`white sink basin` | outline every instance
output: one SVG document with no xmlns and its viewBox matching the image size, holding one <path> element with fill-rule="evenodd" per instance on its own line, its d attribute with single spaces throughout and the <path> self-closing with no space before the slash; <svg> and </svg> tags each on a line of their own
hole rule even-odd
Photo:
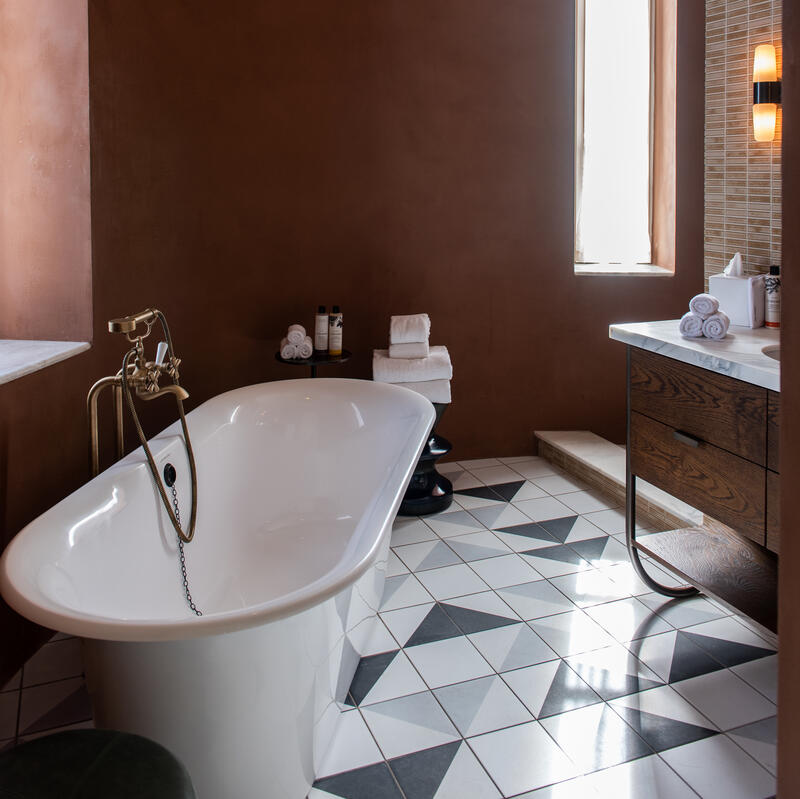
<svg viewBox="0 0 800 799">
<path fill-rule="evenodd" d="M 769 345 L 762 348 L 762 353 L 771 358 L 777 361 L 780 361 L 780 345 Z"/>
</svg>

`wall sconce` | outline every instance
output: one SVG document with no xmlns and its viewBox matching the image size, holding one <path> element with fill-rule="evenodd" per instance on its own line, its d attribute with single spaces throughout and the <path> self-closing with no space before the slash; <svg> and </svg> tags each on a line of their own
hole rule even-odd
<svg viewBox="0 0 800 799">
<path fill-rule="evenodd" d="M 777 114 L 777 106 L 781 101 L 781 83 L 777 76 L 776 52 L 774 45 L 758 45 L 755 50 L 753 72 L 753 117 L 754 135 L 756 141 L 768 142 L 774 140 Z"/>
</svg>

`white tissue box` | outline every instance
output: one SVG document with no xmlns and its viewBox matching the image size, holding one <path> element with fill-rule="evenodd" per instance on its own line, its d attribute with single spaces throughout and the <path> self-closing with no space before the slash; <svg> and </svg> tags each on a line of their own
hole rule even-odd
<svg viewBox="0 0 800 799">
<path fill-rule="evenodd" d="M 718 299 L 721 310 L 727 314 L 732 325 L 754 328 L 764 326 L 765 300 L 765 284 L 763 275 L 753 276 L 730 276 L 723 274 L 709 276 L 709 293 Z"/>
</svg>

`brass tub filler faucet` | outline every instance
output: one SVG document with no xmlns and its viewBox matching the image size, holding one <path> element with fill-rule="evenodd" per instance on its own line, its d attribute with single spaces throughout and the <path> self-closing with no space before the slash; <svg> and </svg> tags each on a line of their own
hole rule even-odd
<svg viewBox="0 0 800 799">
<path fill-rule="evenodd" d="M 102 378 L 93 385 L 88 394 L 87 403 L 90 438 L 90 465 L 92 478 L 99 473 L 98 398 L 105 388 L 112 388 L 115 410 L 116 454 L 118 459 L 124 455 L 123 420 L 123 396 L 127 404 L 154 480 L 165 508 L 181 544 L 193 540 L 196 522 L 197 490 L 196 466 L 182 402 L 190 395 L 179 383 L 179 366 L 181 362 L 175 354 L 166 318 L 161 311 L 151 308 L 137 314 L 108 321 L 108 330 L 112 333 L 123 333 L 133 346 L 123 357 L 121 369 L 116 375 Z M 166 395 L 174 395 L 177 405 L 191 474 L 191 513 L 188 531 L 181 530 L 179 513 L 172 508 L 177 502 L 174 486 L 175 473 L 170 464 L 165 471 L 165 478 L 173 491 L 174 501 L 169 500 L 139 420 L 134 403 L 134 395 L 140 399 L 147 401 Z M 156 322 L 160 323 L 165 338 L 158 345 L 154 361 L 145 359 L 143 340 L 149 336 Z M 165 374 L 173 382 L 163 387 L 159 386 L 159 380 Z"/>
</svg>

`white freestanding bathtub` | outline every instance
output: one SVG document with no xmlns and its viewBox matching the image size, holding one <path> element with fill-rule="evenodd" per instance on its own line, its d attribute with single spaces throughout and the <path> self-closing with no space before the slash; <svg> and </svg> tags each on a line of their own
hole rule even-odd
<svg viewBox="0 0 800 799">
<path fill-rule="evenodd" d="M 392 521 L 434 420 L 433 406 L 418 394 L 399 387 L 359 380 L 321 379 L 274 382 L 235 390 L 204 403 L 187 416 L 198 468 L 198 521 L 194 540 L 185 547 L 189 584 L 202 618 L 191 614 L 184 597 L 175 535 L 161 504 L 140 448 L 28 525 L 8 546 L 0 563 L 0 591 L 13 608 L 41 625 L 83 637 L 85 667 L 97 725 L 142 734 L 165 745 L 187 765 L 201 799 L 304 799 L 335 729 L 344 699 L 381 599 Z M 178 470 L 176 483 L 185 527 L 191 506 L 188 463 L 177 423 L 149 442 L 160 473 L 168 461 Z"/>
</svg>

